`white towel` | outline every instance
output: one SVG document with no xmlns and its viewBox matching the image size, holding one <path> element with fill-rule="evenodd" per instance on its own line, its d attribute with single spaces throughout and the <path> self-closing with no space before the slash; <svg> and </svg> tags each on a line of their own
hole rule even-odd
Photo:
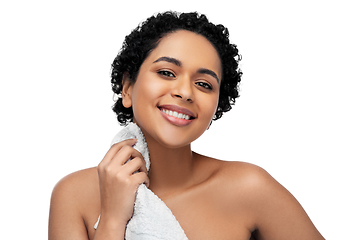
<svg viewBox="0 0 360 240">
<path fill-rule="evenodd" d="M 126 228 L 125 237 L 126 240 L 155 240 L 159 239 L 174 240 L 186 240 L 188 239 L 180 225 L 171 211 L 161 199 L 157 196 L 143 184 L 138 187 L 134 205 L 134 212 L 132 217 L 129 221 Z M 149 154 L 146 142 L 140 128 L 134 123 L 129 123 L 126 127 L 119 132 L 113 139 L 112 144 L 114 144 L 124 140 L 136 137 L 138 142 L 134 146 L 135 149 L 141 153 L 146 163 L 146 166 L 149 171 L 150 167 L 150 163 Z M 96 229 L 100 219 L 100 215 L 98 220 L 94 227 Z"/>
</svg>

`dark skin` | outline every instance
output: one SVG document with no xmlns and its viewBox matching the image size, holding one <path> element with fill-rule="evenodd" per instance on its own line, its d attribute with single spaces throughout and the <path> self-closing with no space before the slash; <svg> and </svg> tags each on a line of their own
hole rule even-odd
<svg viewBox="0 0 360 240">
<path fill-rule="evenodd" d="M 257 239 L 273 240 L 304 239 L 324 239 L 317 230 L 301 206 L 291 194 L 265 171 L 259 167 L 248 163 L 222 161 L 197 154 L 191 150 L 191 143 L 207 129 L 216 110 L 221 76 L 221 64 L 215 49 L 204 37 L 187 31 L 177 31 L 162 39 L 160 43 L 142 64 L 136 83 L 132 84 L 124 77 L 123 102 L 125 107 L 133 106 L 134 120 L 143 131 L 148 145 L 151 161 L 151 170 L 147 173 L 142 155 L 131 147 L 137 140 L 127 140 L 112 146 L 98 167 L 80 171 L 67 176 L 56 185 L 52 196 L 50 213 L 49 240 L 68 239 L 123 239 L 126 225 L 132 214 L 136 190 L 139 184 L 144 183 L 165 202 L 179 222 L 189 239 L 236 239 L 240 240 Z M 160 111 L 175 105 L 194 117 L 190 121 L 180 120 Z M 180 65 L 170 61 L 155 61 L 165 56 L 180 61 Z M 101 217 L 97 231 L 93 227 L 101 213 Z M 129 157 L 134 158 L 125 164 Z"/>
</svg>

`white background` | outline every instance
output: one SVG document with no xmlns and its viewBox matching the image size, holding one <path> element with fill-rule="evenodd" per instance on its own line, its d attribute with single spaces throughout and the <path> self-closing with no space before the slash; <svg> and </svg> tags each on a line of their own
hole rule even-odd
<svg viewBox="0 0 360 240">
<path fill-rule="evenodd" d="M 52 189 L 58 180 L 71 172 L 97 165 L 108 149 L 110 140 L 120 128 L 111 109 L 113 103 L 109 75 L 111 62 L 120 48 L 124 37 L 140 22 L 156 12 L 168 10 L 187 11 L 199 11 L 206 14 L 212 22 L 223 24 L 229 28 L 231 41 L 237 45 L 243 57 L 242 65 L 243 75 L 241 95 L 233 109 L 213 125 L 193 146 L 195 151 L 221 159 L 251 162 L 264 168 L 291 192 L 301 203 L 317 227 L 326 239 L 360 239 L 355 235 L 359 225 L 359 182 L 360 139 L 359 114 L 360 65 L 359 8 L 354 1 L 198 1 L 126 1 L 74 1 L 13 1 L 0 4 L 0 98 L 1 122 L 0 126 L 1 192 L 1 228 L 7 239 L 46 239 L 49 203 Z"/>
</svg>

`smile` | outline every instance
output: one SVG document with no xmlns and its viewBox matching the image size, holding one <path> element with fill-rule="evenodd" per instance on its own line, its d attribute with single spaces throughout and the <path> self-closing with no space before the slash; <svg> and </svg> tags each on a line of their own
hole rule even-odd
<svg viewBox="0 0 360 240">
<path fill-rule="evenodd" d="M 166 104 L 168 105 L 164 105 L 158 106 L 158 107 L 162 116 L 169 122 L 177 126 L 186 126 L 192 123 L 197 117 L 193 112 L 186 108 L 181 107 L 176 105 L 172 105 Z"/>
<path fill-rule="evenodd" d="M 190 116 L 182 113 L 178 113 L 178 112 L 166 109 L 161 109 L 161 111 L 170 116 L 172 116 L 176 118 L 188 120 L 190 119 Z"/>
</svg>

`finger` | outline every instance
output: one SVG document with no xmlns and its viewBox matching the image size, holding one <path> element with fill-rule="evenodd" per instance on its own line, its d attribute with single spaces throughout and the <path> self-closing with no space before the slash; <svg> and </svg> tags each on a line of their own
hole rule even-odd
<svg viewBox="0 0 360 240">
<path fill-rule="evenodd" d="M 137 141 L 136 137 L 131 139 L 128 139 L 112 145 L 109 150 L 105 157 L 108 157 L 113 158 L 116 153 L 125 146 L 134 146 Z"/>
<path fill-rule="evenodd" d="M 115 164 L 120 166 L 125 164 L 129 159 L 138 158 L 143 158 L 141 153 L 132 147 L 127 145 L 125 145 L 117 152 L 111 161 L 110 165 L 111 164 Z"/>
<path fill-rule="evenodd" d="M 133 174 L 131 177 L 137 185 L 139 185 L 143 183 L 144 183 L 148 188 L 150 184 L 148 175 L 146 173 L 142 172 L 138 172 L 138 173 Z"/>
<path fill-rule="evenodd" d="M 113 158 L 118 152 L 121 148 L 127 145 L 129 146 L 133 146 L 136 143 L 137 139 L 135 138 L 131 139 L 128 139 L 120 142 L 111 146 L 111 147 L 108 151 L 104 157 L 102 161 L 104 164 L 104 165 L 113 159 Z"/>
<path fill-rule="evenodd" d="M 145 160 L 144 162 L 143 158 L 135 157 L 137 158 L 132 159 L 123 166 L 124 172 L 131 175 L 137 171 L 143 172 L 147 174 L 148 173 L 145 164 Z"/>
</svg>

